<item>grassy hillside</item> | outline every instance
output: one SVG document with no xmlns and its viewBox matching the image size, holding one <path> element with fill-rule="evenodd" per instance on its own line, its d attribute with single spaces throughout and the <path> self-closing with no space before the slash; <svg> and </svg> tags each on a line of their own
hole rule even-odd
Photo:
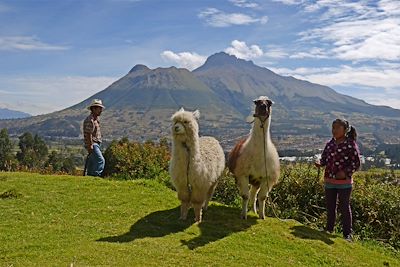
<svg viewBox="0 0 400 267">
<path fill-rule="evenodd" d="M 400 258 L 395 254 L 375 244 L 358 242 L 348 243 L 338 236 L 324 234 L 293 221 L 282 222 L 274 218 L 268 218 L 262 221 L 251 215 L 247 221 L 239 220 L 239 209 L 213 203 L 205 215 L 205 221 L 200 224 L 193 224 L 193 219 L 186 222 L 178 221 L 179 211 L 179 204 L 173 191 L 154 181 L 144 180 L 128 181 L 116 181 L 85 177 L 59 176 L 47 176 L 24 173 L 0 173 L 0 266 L 86 266 L 90 265 L 127 266 L 269 266 L 400 266 Z M 192 211 L 190 217 L 194 216 Z"/>
</svg>

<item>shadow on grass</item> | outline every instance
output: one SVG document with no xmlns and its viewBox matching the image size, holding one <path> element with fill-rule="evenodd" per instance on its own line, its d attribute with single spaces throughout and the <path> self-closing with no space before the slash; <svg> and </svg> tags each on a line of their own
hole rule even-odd
<svg viewBox="0 0 400 267">
<path fill-rule="evenodd" d="M 187 246 L 191 250 L 195 249 L 224 238 L 234 233 L 244 231 L 257 223 L 257 217 L 253 216 L 248 216 L 247 220 L 240 219 L 240 210 L 237 208 L 222 206 L 211 205 L 204 215 L 204 219 L 198 226 L 200 230 L 200 235 L 193 238 L 189 240 L 181 240 L 182 244 Z"/>
<path fill-rule="evenodd" d="M 180 213 L 180 206 L 172 209 L 159 211 L 154 212 L 142 218 L 132 225 L 129 232 L 116 236 L 105 237 L 96 241 L 112 242 L 121 243 L 134 241 L 135 239 L 139 239 L 149 237 L 162 237 L 170 234 L 179 232 L 184 230 L 189 227 L 193 223 L 189 220 L 185 221 L 178 220 Z"/>
<path fill-rule="evenodd" d="M 201 234 L 189 240 L 181 240 L 182 244 L 193 250 L 194 249 L 219 240 L 225 238 L 233 233 L 245 230 L 256 224 L 256 217 L 249 216 L 247 220 L 240 219 L 240 209 L 222 206 L 212 205 L 203 215 L 204 220 L 198 226 Z M 188 220 L 184 221 L 178 220 L 180 213 L 180 206 L 172 209 L 154 212 L 144 217 L 133 224 L 128 232 L 121 235 L 101 238 L 96 241 L 105 242 L 114 242 L 118 243 L 131 242 L 137 239 L 149 237 L 161 237 L 180 232 L 190 227 L 194 221 L 194 215 L 192 209 L 188 216 Z"/>
<path fill-rule="evenodd" d="M 299 238 L 305 239 L 318 240 L 322 241 L 327 244 L 331 245 L 335 243 L 330 238 L 334 236 L 323 232 L 319 231 L 303 225 L 296 225 L 298 226 L 294 226 L 291 228 L 292 232 L 290 233 Z"/>
</svg>

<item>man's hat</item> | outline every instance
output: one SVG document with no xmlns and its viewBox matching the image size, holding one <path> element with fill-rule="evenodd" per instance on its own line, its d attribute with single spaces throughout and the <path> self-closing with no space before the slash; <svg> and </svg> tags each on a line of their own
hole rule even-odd
<svg viewBox="0 0 400 267">
<path fill-rule="evenodd" d="M 91 107 L 95 107 L 95 106 L 104 108 L 106 107 L 102 104 L 102 100 L 98 99 L 93 99 L 90 105 L 91 106 L 88 106 L 89 111 L 91 108 Z"/>
</svg>

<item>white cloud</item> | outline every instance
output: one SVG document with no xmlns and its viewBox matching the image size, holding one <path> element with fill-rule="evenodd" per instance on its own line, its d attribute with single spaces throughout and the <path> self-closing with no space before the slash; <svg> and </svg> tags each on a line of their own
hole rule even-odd
<svg viewBox="0 0 400 267">
<path fill-rule="evenodd" d="M 0 50 L 20 50 L 24 51 L 41 50 L 47 50 L 51 51 L 58 50 L 66 50 L 70 48 L 68 47 L 48 44 L 41 41 L 37 38 L 32 36 L 0 36 Z"/>
<path fill-rule="evenodd" d="M 368 1 L 363 0 L 359 1 L 339 0 L 318 0 L 316 1 L 303 1 L 297 4 L 302 4 L 306 12 L 311 12 L 322 11 L 323 13 L 320 19 L 338 18 L 342 16 L 347 16 L 352 13 L 359 14 L 365 12 L 368 7 Z"/>
<path fill-rule="evenodd" d="M 369 66 L 353 67 L 345 65 L 340 67 L 310 68 L 298 68 L 294 69 L 284 68 L 269 68 L 279 74 L 289 76 L 319 84 L 340 88 L 357 88 L 361 90 L 349 90 L 344 92 L 340 90 L 344 93 L 359 98 L 376 105 L 388 105 L 396 108 L 400 108 L 400 69 L 398 64 L 385 65 L 385 69 L 380 66 Z"/>
<path fill-rule="evenodd" d="M 344 65 L 340 67 L 314 68 L 298 68 L 294 69 L 282 68 L 270 68 L 274 71 L 282 75 L 289 75 L 316 83 L 331 86 L 346 86 L 353 85 L 363 87 L 369 87 L 393 89 L 400 89 L 400 69 L 396 68 L 390 68 L 382 69 L 382 67 L 376 66 L 367 66 L 355 67 Z"/>
<path fill-rule="evenodd" d="M 261 48 L 257 45 L 254 45 L 248 46 L 245 42 L 237 40 L 235 40 L 231 42 L 231 46 L 225 49 L 225 52 L 229 54 L 234 55 L 239 58 L 249 60 L 247 59 L 257 58 L 263 56 L 263 52 Z"/>
<path fill-rule="evenodd" d="M 317 58 L 321 59 L 328 58 L 331 56 L 330 53 L 323 49 L 317 47 L 313 47 L 306 52 L 297 52 L 292 55 L 290 55 L 290 58 L 300 59 L 307 58 Z"/>
<path fill-rule="evenodd" d="M 232 3 L 236 6 L 244 8 L 258 8 L 259 6 L 259 4 L 254 2 L 252 2 L 245 0 L 230 0 L 228 1 Z"/>
<path fill-rule="evenodd" d="M 287 52 L 282 48 L 277 46 L 272 45 L 268 46 L 267 46 L 266 50 L 263 55 L 269 58 L 279 59 L 280 58 L 285 58 L 289 56 L 288 52 Z"/>
<path fill-rule="evenodd" d="M 378 5 L 379 9 L 382 10 L 385 14 L 392 15 L 400 15 L 400 1 L 396 0 L 381 0 Z"/>
<path fill-rule="evenodd" d="M 248 60 L 253 59 L 264 57 L 269 58 L 283 58 L 288 57 L 288 53 L 281 48 L 277 46 L 272 45 L 268 46 L 266 51 L 264 52 L 260 46 L 256 45 L 247 45 L 245 41 L 233 40 L 230 46 L 224 50 L 227 54 L 234 55 L 239 58 Z M 192 70 L 204 64 L 207 58 L 194 52 L 184 52 L 176 53 L 170 50 L 166 50 L 161 53 L 161 57 L 168 62 L 172 62 L 176 63 L 178 67 L 183 67 Z"/>
<path fill-rule="evenodd" d="M 238 40 L 234 40 L 231 42 L 231 46 L 225 49 L 225 52 L 229 54 L 234 55 L 239 58 L 246 59 L 246 60 L 260 58 L 267 58 L 274 59 L 289 58 L 289 53 L 285 49 L 279 46 L 274 45 L 270 45 L 266 46 L 264 51 L 260 46 L 255 44 L 250 46 L 246 44 L 246 42 Z"/>
<path fill-rule="evenodd" d="M 365 101 L 374 105 L 380 105 L 389 106 L 398 109 L 400 109 L 400 90 L 385 90 L 385 89 L 381 91 L 370 92 L 368 91 L 360 93 L 352 96 L 365 100 Z M 352 94 L 351 90 L 346 94 Z"/>
<path fill-rule="evenodd" d="M 206 21 L 207 24 L 213 27 L 226 27 L 234 25 L 248 25 L 256 23 L 265 24 L 269 21 L 267 16 L 259 17 L 253 17 L 249 15 L 241 13 L 226 13 L 215 8 L 207 8 L 201 12 L 198 16 Z"/>
<path fill-rule="evenodd" d="M 333 0 L 318 0 L 312 3 L 307 2 L 302 5 L 304 11 L 310 14 L 315 14 L 315 27 L 304 31 L 300 33 L 301 41 L 305 44 L 313 42 L 330 47 L 329 57 L 348 61 L 387 60 L 391 61 L 400 60 L 400 1 L 396 0 L 365 1 Z M 299 54 L 305 57 L 313 57 L 313 53 L 301 52 Z M 316 54 L 315 57 L 320 58 L 321 54 Z"/>
<path fill-rule="evenodd" d="M 205 62 L 207 58 L 196 53 L 189 52 L 185 52 L 175 53 L 171 51 L 167 50 L 161 53 L 162 58 L 168 61 L 170 61 L 178 64 L 178 67 L 188 68 L 186 69 L 192 70 L 200 66 Z"/>
<path fill-rule="evenodd" d="M 273 2 L 279 2 L 286 5 L 296 5 L 300 4 L 304 2 L 304 0 L 273 0 Z"/>
<path fill-rule="evenodd" d="M 340 22 L 321 28 L 319 28 L 303 33 L 303 40 L 310 40 L 318 38 L 321 41 L 330 43 L 334 46 L 332 50 L 333 55 L 337 58 L 345 60 L 400 60 L 400 19 L 395 19 L 389 18 L 382 20 L 372 20 Z"/>
<path fill-rule="evenodd" d="M 62 76 L 40 77 L 32 76 L 20 77 L 0 76 L 0 98 L 2 101 L 7 100 L 7 102 L 1 105 L 12 109 L 27 112 L 34 115 L 52 112 L 63 109 L 78 103 L 98 92 L 104 89 L 118 78 L 112 77 L 97 77 L 75 76 Z"/>
<path fill-rule="evenodd" d="M 287 68 L 281 68 L 269 67 L 271 70 L 281 75 L 288 76 L 294 76 L 301 77 L 312 74 L 321 73 L 325 73 L 337 71 L 338 69 L 337 67 L 333 67 L 315 68 L 309 68 L 301 67 L 293 69 Z"/>
</svg>

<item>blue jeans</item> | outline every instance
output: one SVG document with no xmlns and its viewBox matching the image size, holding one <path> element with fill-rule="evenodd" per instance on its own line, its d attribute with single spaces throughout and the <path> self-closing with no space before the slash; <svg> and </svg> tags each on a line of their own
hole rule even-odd
<svg viewBox="0 0 400 267">
<path fill-rule="evenodd" d="M 100 149 L 100 145 L 94 142 L 93 146 L 93 150 L 91 154 L 90 154 L 88 158 L 87 169 L 87 175 L 92 176 L 101 176 L 102 173 L 104 169 L 105 164 L 105 160 L 102 154 Z"/>
</svg>

